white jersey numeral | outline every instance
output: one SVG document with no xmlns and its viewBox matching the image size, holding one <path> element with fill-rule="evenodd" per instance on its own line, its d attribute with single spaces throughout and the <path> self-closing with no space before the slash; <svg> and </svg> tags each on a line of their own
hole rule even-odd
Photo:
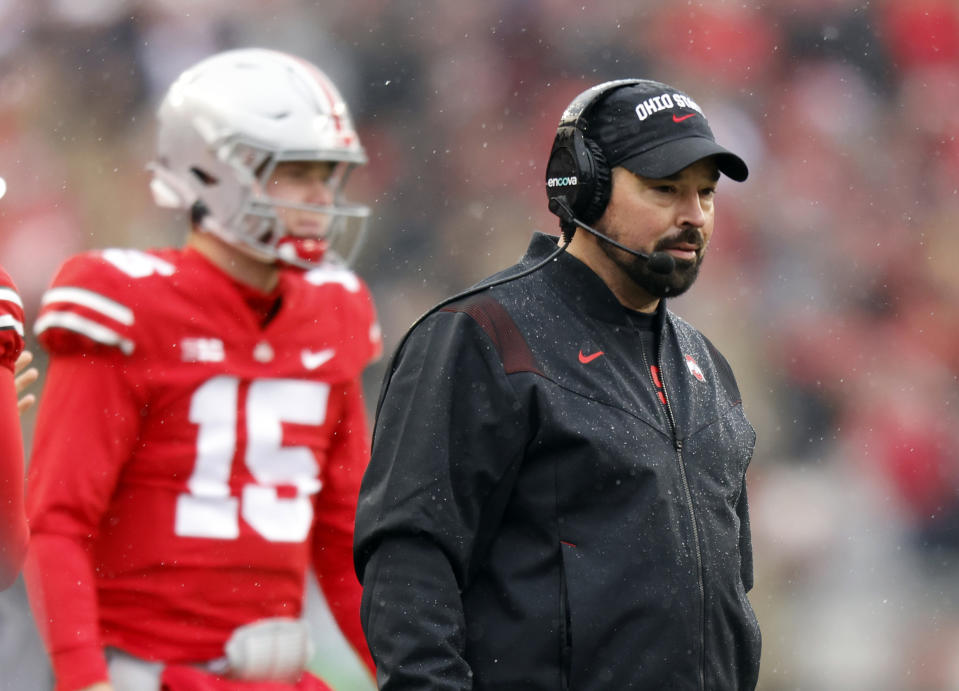
<svg viewBox="0 0 959 691">
<path fill-rule="evenodd" d="M 231 376 L 217 376 L 197 388 L 191 400 L 189 420 L 199 426 L 194 470 L 187 483 L 188 491 L 178 496 L 174 530 L 179 536 L 230 539 L 239 537 L 239 515 L 265 539 L 275 542 L 301 542 L 307 537 L 313 520 L 312 496 L 321 489 L 315 457 L 307 446 L 282 446 L 282 423 L 322 426 L 326 418 L 330 386 L 322 382 L 270 379 L 252 381 L 247 393 L 245 411 L 247 442 L 243 460 L 256 482 L 244 486 L 239 497 L 232 496 L 229 482 L 237 446 L 239 379 Z M 277 486 L 295 487 L 295 497 L 280 497 Z"/>
<path fill-rule="evenodd" d="M 139 250 L 126 248 L 112 248 L 101 251 L 103 258 L 121 271 L 133 278 L 143 278 L 155 274 L 166 276 L 174 275 L 175 268 L 172 264 L 158 257 Z"/>
</svg>

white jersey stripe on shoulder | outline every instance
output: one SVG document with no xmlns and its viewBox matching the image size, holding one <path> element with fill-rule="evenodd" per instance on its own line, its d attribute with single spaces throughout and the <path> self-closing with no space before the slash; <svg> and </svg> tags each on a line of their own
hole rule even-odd
<svg viewBox="0 0 959 691">
<path fill-rule="evenodd" d="M 96 342 L 117 347 L 126 355 L 130 355 L 135 349 L 133 341 L 122 337 L 119 333 L 96 322 L 85 318 L 73 312 L 64 312 L 50 311 L 42 315 L 34 324 L 34 334 L 39 337 L 43 332 L 51 328 L 61 328 L 76 332 Z"/>
<path fill-rule="evenodd" d="M 57 287 L 49 290 L 45 293 L 41 301 L 41 307 L 56 302 L 71 303 L 88 308 L 120 323 L 128 326 L 134 323 L 134 312 L 124 305 L 87 289 L 72 287 Z"/>
<path fill-rule="evenodd" d="M 22 322 L 9 315 L 0 315 L 0 330 L 5 329 L 14 329 L 22 338 L 24 335 L 24 328 Z"/>
<path fill-rule="evenodd" d="M 12 288 L 0 287 L 0 301 L 10 302 L 23 309 L 23 305 L 19 295 Z"/>
</svg>

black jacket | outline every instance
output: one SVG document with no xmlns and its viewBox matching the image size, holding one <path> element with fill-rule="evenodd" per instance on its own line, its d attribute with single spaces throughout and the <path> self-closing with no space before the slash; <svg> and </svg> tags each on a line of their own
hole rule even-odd
<svg viewBox="0 0 959 691">
<path fill-rule="evenodd" d="M 384 388 L 375 428 L 372 459 L 361 490 L 356 529 L 356 564 L 364 589 L 363 622 L 383 689 L 637 689 L 744 690 L 757 684 L 761 634 L 746 595 L 752 584 L 752 561 L 744 476 L 756 440 L 728 363 L 700 332 L 662 306 L 657 316 L 659 373 L 667 402 L 663 405 L 628 313 L 591 269 L 566 253 L 539 271 L 451 304 L 422 321 L 398 354 L 395 372 Z M 538 234 L 515 272 L 545 257 L 555 246 L 555 239 Z"/>
</svg>

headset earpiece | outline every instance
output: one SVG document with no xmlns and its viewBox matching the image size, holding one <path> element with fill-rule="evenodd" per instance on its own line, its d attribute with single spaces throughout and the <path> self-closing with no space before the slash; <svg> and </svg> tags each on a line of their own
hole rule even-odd
<svg viewBox="0 0 959 691">
<path fill-rule="evenodd" d="M 608 202 L 610 191 L 610 172 L 601 148 L 576 127 L 566 126 L 558 131 L 547 167 L 547 192 L 550 198 L 563 197 L 575 217 L 590 223 L 601 216 Z"/>
<path fill-rule="evenodd" d="M 547 165 L 546 176 L 546 189 L 548 198 L 563 197 L 576 218 L 588 224 L 601 217 L 608 203 L 611 190 L 611 172 L 604 154 L 598 144 L 587 136 L 585 129 L 589 110 L 606 95 L 617 88 L 640 83 L 638 79 L 623 79 L 600 84 L 581 93 L 568 106 L 558 127 Z"/>
<path fill-rule="evenodd" d="M 591 224 L 601 217 L 609 201 L 611 190 L 611 172 L 604 154 L 599 145 L 591 139 L 584 136 L 583 143 L 588 153 L 591 163 L 593 179 L 589 189 L 583 189 L 581 210 L 577 216 L 586 223 Z"/>
</svg>

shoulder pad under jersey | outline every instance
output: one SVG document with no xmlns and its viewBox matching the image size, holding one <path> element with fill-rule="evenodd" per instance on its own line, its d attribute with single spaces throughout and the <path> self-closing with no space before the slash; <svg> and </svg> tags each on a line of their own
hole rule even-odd
<svg viewBox="0 0 959 691">
<path fill-rule="evenodd" d="M 134 308 L 143 287 L 143 279 L 153 276 L 171 276 L 175 271 L 176 266 L 154 254 L 134 249 L 107 249 L 77 255 L 67 260 L 60 269 L 42 299 L 40 312 L 33 329 L 41 343 L 52 353 L 81 352 L 99 348 L 114 348 L 130 356 L 136 349 L 136 314 Z"/>
</svg>

